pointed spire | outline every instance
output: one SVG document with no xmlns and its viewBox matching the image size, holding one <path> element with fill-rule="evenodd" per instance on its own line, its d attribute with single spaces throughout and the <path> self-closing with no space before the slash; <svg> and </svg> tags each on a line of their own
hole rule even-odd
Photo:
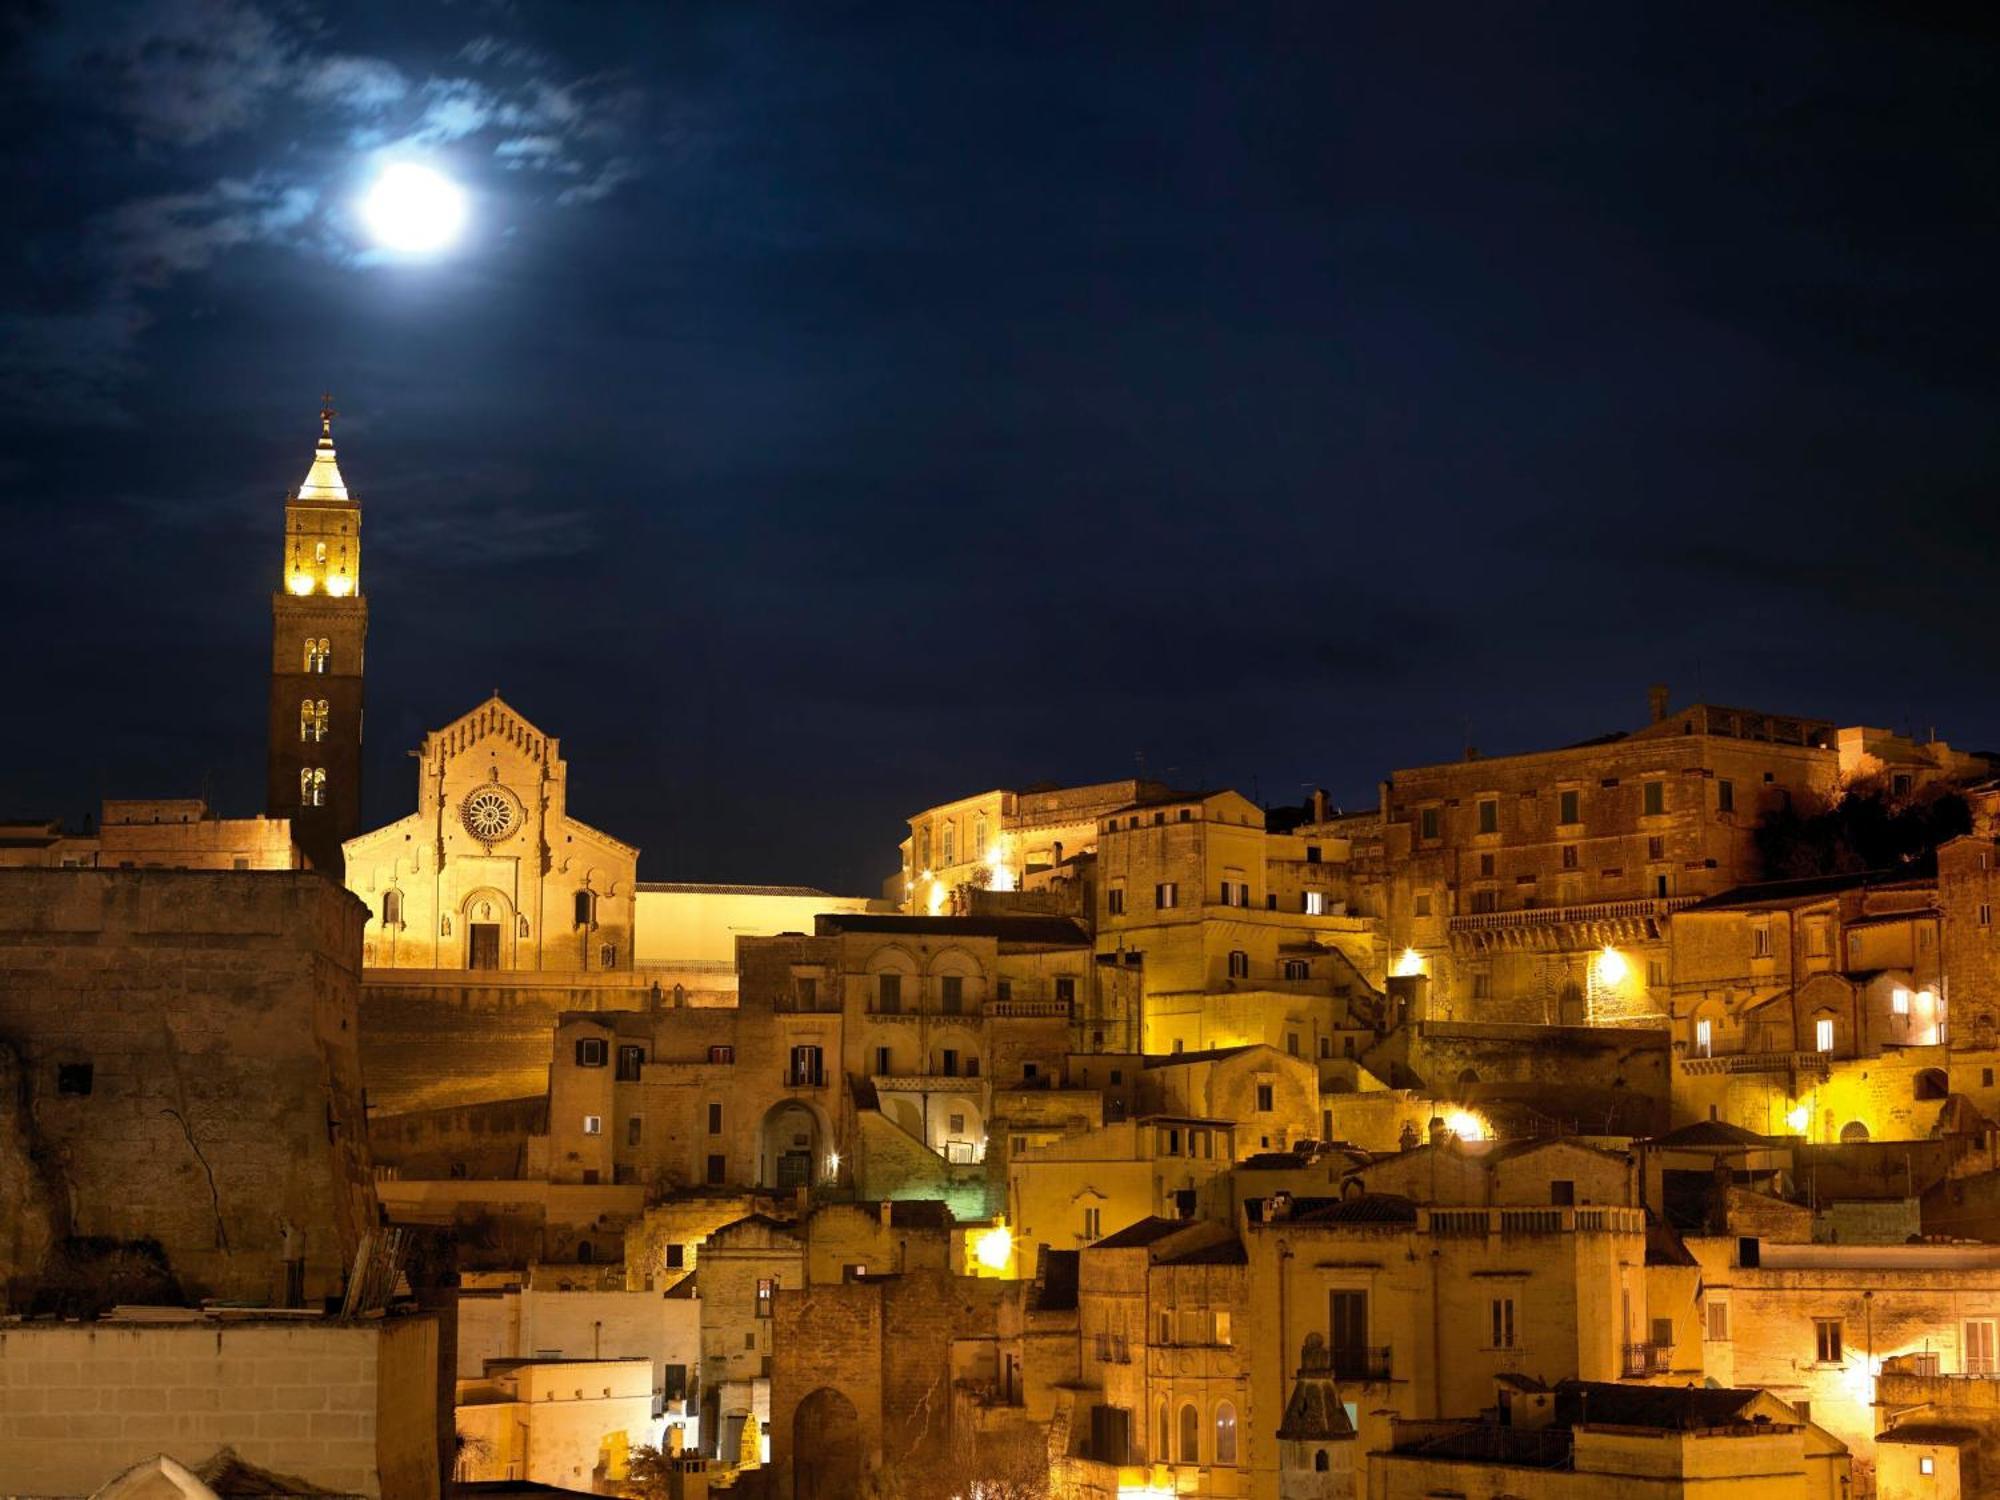
<svg viewBox="0 0 2000 1500">
<path fill-rule="evenodd" d="M 331 393 L 323 394 L 321 414 L 322 430 L 307 477 L 298 489 L 296 497 L 301 500 L 326 500 L 345 501 L 350 498 L 337 465 L 331 430 L 331 421 L 338 414 L 333 407 Z"/>
</svg>

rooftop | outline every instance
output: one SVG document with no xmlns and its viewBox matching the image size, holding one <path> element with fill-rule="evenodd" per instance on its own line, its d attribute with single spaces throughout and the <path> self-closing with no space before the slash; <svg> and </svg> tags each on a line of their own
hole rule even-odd
<svg viewBox="0 0 2000 1500">
<path fill-rule="evenodd" d="M 821 913 L 815 917 L 816 935 L 829 936 L 850 933 L 872 933 L 935 937 L 940 939 L 982 937 L 1003 941 L 1068 946 L 1091 946 L 1093 940 L 1085 928 L 1074 919 L 1042 916 L 924 916 L 870 913 Z"/>
</svg>

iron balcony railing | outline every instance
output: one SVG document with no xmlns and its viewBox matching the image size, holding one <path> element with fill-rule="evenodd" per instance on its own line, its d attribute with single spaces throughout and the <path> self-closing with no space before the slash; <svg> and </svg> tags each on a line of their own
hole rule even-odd
<svg viewBox="0 0 2000 1500">
<path fill-rule="evenodd" d="M 1363 1382 L 1385 1382 L 1391 1379 L 1392 1351 L 1390 1347 L 1335 1345 L 1331 1352 L 1332 1369 L 1336 1379 Z"/>
<path fill-rule="evenodd" d="M 1671 1350 L 1668 1346 L 1647 1342 L 1623 1345 L 1623 1373 L 1628 1378 L 1647 1377 L 1666 1373 L 1669 1367 Z"/>
</svg>

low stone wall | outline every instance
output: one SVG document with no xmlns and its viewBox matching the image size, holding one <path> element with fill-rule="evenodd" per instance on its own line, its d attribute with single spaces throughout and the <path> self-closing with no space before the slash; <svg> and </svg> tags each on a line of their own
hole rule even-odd
<svg viewBox="0 0 2000 1500">
<path fill-rule="evenodd" d="M 247 1462 L 342 1494 L 429 1500 L 439 1494 L 436 1365 L 439 1356 L 437 1322 L 428 1316 L 350 1323 L 289 1321 L 128 1324 L 27 1323 L 0 1328 L 0 1493 L 84 1496 L 143 1459 L 163 1452 L 193 1468 L 227 1445 Z"/>
</svg>

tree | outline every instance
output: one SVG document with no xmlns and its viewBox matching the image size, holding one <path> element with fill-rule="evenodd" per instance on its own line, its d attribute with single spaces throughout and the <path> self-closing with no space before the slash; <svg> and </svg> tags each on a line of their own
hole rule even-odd
<svg viewBox="0 0 2000 1500">
<path fill-rule="evenodd" d="M 1939 844 L 1971 831 L 1971 811 L 1962 793 L 1938 782 L 1897 798 L 1884 778 L 1871 777 L 1852 782 L 1828 802 L 1801 795 L 1786 799 L 1761 818 L 1754 835 L 1764 877 L 1775 881 L 1900 868 L 1932 855 Z"/>
<path fill-rule="evenodd" d="M 674 1457 L 655 1446 L 639 1444 L 631 1450 L 628 1459 L 628 1477 L 621 1484 L 621 1493 L 629 1500 L 673 1500 L 678 1493 Z"/>
</svg>

